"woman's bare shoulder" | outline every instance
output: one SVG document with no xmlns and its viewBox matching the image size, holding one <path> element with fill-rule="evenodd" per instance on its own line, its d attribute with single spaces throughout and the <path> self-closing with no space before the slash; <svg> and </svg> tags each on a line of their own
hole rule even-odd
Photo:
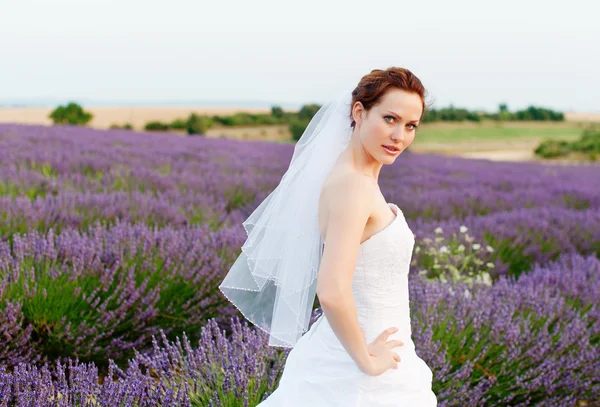
<svg viewBox="0 0 600 407">
<path fill-rule="evenodd" d="M 321 204 L 323 209 L 330 215 L 349 216 L 358 216 L 358 218 L 369 217 L 372 211 L 378 187 L 375 181 L 369 177 L 359 173 L 347 171 L 333 176 L 328 179 L 322 190 Z"/>
</svg>

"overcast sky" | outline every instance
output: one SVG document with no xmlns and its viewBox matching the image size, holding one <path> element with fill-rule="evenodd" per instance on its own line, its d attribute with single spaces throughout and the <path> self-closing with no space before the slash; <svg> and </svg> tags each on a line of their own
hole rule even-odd
<svg viewBox="0 0 600 407">
<path fill-rule="evenodd" d="M 491 2 L 479 0 L 410 1 L 246 0 L 221 1 L 181 0 L 0 0 L 0 101 L 63 100 L 116 102 L 262 101 L 266 104 L 298 105 L 311 102 L 323 103 L 343 89 L 355 86 L 361 77 L 373 69 L 400 66 L 410 69 L 422 80 L 435 107 L 455 106 L 496 111 L 499 103 L 505 102 L 512 111 L 531 104 L 566 111 L 600 112 L 600 8 L 595 1 L 512 0 Z"/>
</svg>

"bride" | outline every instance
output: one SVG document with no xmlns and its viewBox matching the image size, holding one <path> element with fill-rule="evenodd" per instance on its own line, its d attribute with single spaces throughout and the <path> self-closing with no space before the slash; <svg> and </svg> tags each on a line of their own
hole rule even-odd
<svg viewBox="0 0 600 407">
<path fill-rule="evenodd" d="M 415 240 L 402 211 L 396 204 L 386 202 L 379 188 L 378 179 L 382 166 L 391 164 L 412 142 L 425 109 L 425 90 L 419 79 L 407 68 L 391 67 L 386 70 L 377 69 L 362 77 L 356 87 L 323 106 L 315 115 L 295 147 L 290 165 L 276 189 L 266 198 L 244 223 L 248 238 L 242 248 L 242 252 L 219 287 L 225 296 L 255 325 L 269 333 L 269 345 L 291 348 L 277 389 L 258 405 L 262 407 L 396 406 L 435 407 L 438 401 L 432 390 L 432 371 L 417 354 L 411 336 L 408 278 L 409 267 Z M 324 313 L 308 328 L 316 294 Z"/>
</svg>

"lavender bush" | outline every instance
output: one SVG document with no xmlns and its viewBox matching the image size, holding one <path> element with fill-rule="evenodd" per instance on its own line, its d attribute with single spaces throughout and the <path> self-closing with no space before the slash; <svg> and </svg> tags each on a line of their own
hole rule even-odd
<svg viewBox="0 0 600 407">
<path fill-rule="evenodd" d="M 414 275 L 410 279 L 412 304 L 413 336 L 418 353 L 432 368 L 434 375 L 434 390 L 438 396 L 439 406 L 576 406 L 578 401 L 600 399 L 600 354 L 598 350 L 598 305 L 595 300 L 600 288 L 600 260 L 569 253 L 547 266 L 537 265 L 533 272 L 517 279 L 502 277 L 492 286 L 474 284 L 470 297 L 462 294 L 467 285 L 461 282 L 428 282 Z M 110 362 L 108 376 L 99 379 L 95 366 L 69 361 L 69 372 L 59 362 L 52 371 L 46 366 L 40 370 L 22 362 L 11 374 L 0 368 L 1 405 L 14 405 L 35 398 L 39 406 L 51 405 L 59 397 L 65 406 L 82 405 L 81 400 L 93 400 L 100 405 L 147 405 L 252 407 L 265 398 L 277 387 L 288 351 L 281 348 L 269 347 L 267 334 L 236 317 L 232 319 L 232 334 L 227 336 L 213 318 L 203 327 L 197 344 L 193 347 L 186 334 L 172 342 L 160 331 L 160 341 L 153 337 L 153 351 L 144 354 L 137 352 L 125 371 Z"/>
<path fill-rule="evenodd" d="M 51 369 L 47 363 L 40 368 L 32 364 L 22 363 L 15 367 L 11 373 L 4 366 L 0 366 L 0 407 L 45 407 L 116 406 L 179 407 L 192 405 L 189 398 L 190 390 L 186 383 L 179 381 L 178 386 L 166 380 L 159 381 L 150 375 L 141 371 L 134 360 L 124 372 L 111 361 L 109 368 L 109 374 L 100 380 L 96 367 L 92 364 L 83 364 L 69 360 L 67 364 L 56 363 Z"/>
<path fill-rule="evenodd" d="M 123 223 L 108 228 L 99 223 L 86 234 L 68 228 L 56 236 L 51 229 L 45 236 L 34 230 L 27 235 L 14 234 L 11 245 L 0 241 L 0 305 L 5 311 L 0 318 L 0 343 L 4 362 L 13 364 L 26 360 L 48 361 L 65 357 L 76 357 L 105 366 L 109 358 L 121 361 L 133 355 L 133 348 L 144 349 L 151 345 L 151 337 L 161 329 L 173 339 L 185 330 L 194 339 L 208 319 L 214 318 L 225 323 L 234 312 L 234 307 L 219 294 L 217 286 L 222 279 L 223 271 L 233 260 L 234 248 L 240 247 L 239 235 L 228 228 L 213 233 L 208 227 L 154 229 L 142 224 Z"/>
<path fill-rule="evenodd" d="M 434 390 L 442 402 L 439 406 L 529 406 L 575 406 L 578 400 L 600 400 L 600 354 L 598 346 L 598 327 L 600 323 L 597 300 L 600 289 L 600 261 L 594 256 L 584 257 L 574 254 L 564 254 L 557 261 L 546 266 L 537 265 L 534 271 L 517 279 L 502 277 L 492 286 L 475 284 L 468 295 L 464 294 L 469 285 L 461 282 L 445 284 L 413 278 L 410 285 L 414 327 L 413 336 L 419 354 L 434 370 Z"/>
</svg>

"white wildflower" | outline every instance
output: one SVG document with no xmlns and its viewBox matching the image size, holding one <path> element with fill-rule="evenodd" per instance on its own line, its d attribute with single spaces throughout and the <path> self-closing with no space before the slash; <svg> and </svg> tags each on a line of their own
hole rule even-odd
<svg viewBox="0 0 600 407">
<path fill-rule="evenodd" d="M 486 263 L 486 266 L 490 268 L 494 268 L 495 267 L 494 263 L 490 262 Z"/>
<path fill-rule="evenodd" d="M 435 232 L 436 234 L 443 233 L 443 231 L 441 227 L 437 227 L 435 230 Z"/>
<path fill-rule="evenodd" d="M 481 246 L 480 244 L 476 243 L 474 244 L 472 245 L 474 246 L 472 246 L 474 250 L 479 250 Z"/>
<path fill-rule="evenodd" d="M 482 277 L 483 283 L 487 285 L 491 285 L 492 283 L 490 275 L 487 273 L 483 273 Z"/>
<path fill-rule="evenodd" d="M 459 252 L 463 252 L 465 250 L 465 246 L 462 244 L 460 244 L 457 249 L 458 249 Z"/>
<path fill-rule="evenodd" d="M 469 229 L 466 226 L 462 225 L 460 227 L 460 232 L 463 233 L 467 233 L 465 232 Z"/>
<path fill-rule="evenodd" d="M 448 247 L 446 246 L 441 246 L 439 251 L 441 252 L 439 253 L 445 253 L 449 252 Z"/>
<path fill-rule="evenodd" d="M 494 252 L 494 250 L 491 246 L 487 245 L 486 248 L 487 251 L 490 252 Z"/>
</svg>

